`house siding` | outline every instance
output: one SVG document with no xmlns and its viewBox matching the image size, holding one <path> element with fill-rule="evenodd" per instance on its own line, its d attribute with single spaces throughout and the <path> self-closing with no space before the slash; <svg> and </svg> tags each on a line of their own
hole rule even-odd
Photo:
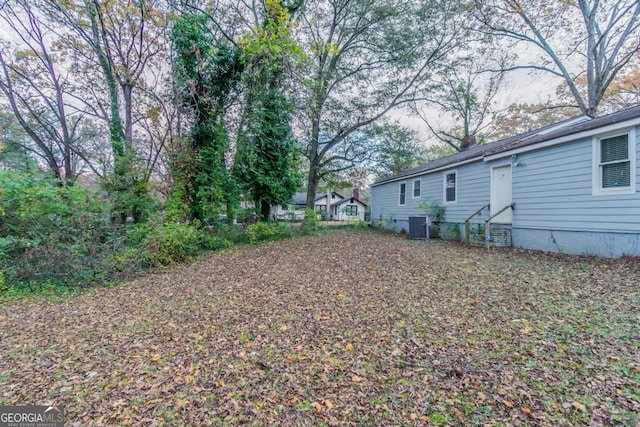
<svg viewBox="0 0 640 427">
<path fill-rule="evenodd" d="M 337 206 L 337 215 L 334 214 L 334 220 L 343 221 L 364 221 L 365 217 L 365 213 L 366 207 L 362 203 L 354 202 L 355 203 L 348 202 L 343 203 Z M 357 216 L 346 215 L 346 206 L 353 206 L 357 207 L 357 212 L 358 212 Z"/>
<path fill-rule="evenodd" d="M 517 247 L 537 249 L 565 253 L 614 257 L 625 255 L 640 255 L 640 193 L 637 186 L 635 194 L 626 194 L 599 196 L 593 195 L 592 181 L 593 175 L 593 145 L 591 137 L 582 140 L 521 154 L 517 158 L 523 166 L 513 168 L 513 191 L 516 208 L 513 214 L 513 245 Z M 640 159 L 640 131 L 636 127 L 636 159 Z M 640 167 L 636 160 L 636 183 L 640 181 Z"/>
<path fill-rule="evenodd" d="M 420 204 L 425 200 L 425 194 L 430 194 L 433 184 L 427 185 L 432 181 L 431 177 L 420 177 L 422 194 L 420 198 L 413 198 L 410 190 L 411 183 L 417 178 L 399 181 L 395 181 L 372 187 L 371 196 L 371 220 L 373 225 L 396 231 L 409 230 L 409 216 L 415 216 L 424 215 L 424 211 L 419 208 Z M 406 204 L 403 206 L 399 206 L 400 182 L 406 182 L 407 186 L 406 199 Z"/>
<path fill-rule="evenodd" d="M 426 211 L 419 206 L 424 203 L 435 203 L 445 207 L 444 222 L 463 224 L 467 217 L 484 205 L 489 204 L 489 170 L 487 165 L 481 161 L 458 167 L 454 167 L 420 176 L 421 184 L 421 197 L 414 199 L 408 191 L 404 207 L 399 205 L 400 182 L 406 182 L 408 190 L 416 178 L 386 183 L 372 188 L 372 210 L 371 218 L 374 225 L 397 231 L 409 229 L 409 216 L 424 216 Z M 444 175 L 452 171 L 456 171 L 457 198 L 455 203 L 443 203 L 444 197 Z M 477 218 L 475 222 L 480 222 Z"/>
<path fill-rule="evenodd" d="M 372 187 L 372 224 L 397 231 L 408 230 L 408 218 L 425 214 L 418 206 L 423 202 L 432 200 L 445 207 L 445 222 L 460 224 L 460 237 L 464 238 L 464 220 L 490 201 L 491 168 L 512 163 L 512 191 L 515 208 L 513 212 L 512 235 L 512 246 L 565 253 L 617 257 L 624 255 L 640 256 L 640 128 L 635 127 L 636 186 L 634 194 L 593 195 L 593 141 L 591 137 L 520 153 L 512 160 L 510 153 L 490 161 L 479 161 L 458 165 L 435 172 L 427 172 L 421 176 L 422 197 L 413 200 L 410 193 L 414 177 L 386 183 Z M 443 203 L 443 174 L 454 170 L 457 172 L 457 203 Z M 406 206 L 399 206 L 399 182 L 407 182 Z M 481 215 L 471 221 L 483 224 L 488 215 L 485 210 Z M 592 135 L 600 136 L 595 130 Z"/>
</svg>

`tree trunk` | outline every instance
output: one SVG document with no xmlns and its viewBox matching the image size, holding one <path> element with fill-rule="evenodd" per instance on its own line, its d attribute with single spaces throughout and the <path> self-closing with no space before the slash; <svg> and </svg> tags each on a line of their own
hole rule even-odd
<svg viewBox="0 0 640 427">
<path fill-rule="evenodd" d="M 311 141 L 311 145 L 309 148 L 309 170 L 307 182 L 307 192 L 306 207 L 313 210 L 315 207 L 315 198 L 320 176 L 320 165 L 321 159 L 319 156 L 319 152 L 318 148 L 319 144 L 320 124 L 319 114 L 316 114 L 313 118 Z M 321 103 L 318 101 L 318 110 L 321 110 Z"/>
<path fill-rule="evenodd" d="M 310 209 L 314 209 L 315 205 L 315 201 L 318 183 L 319 183 L 319 166 L 317 162 L 314 157 L 314 161 L 310 162 L 309 171 L 307 182 L 307 192 L 306 207 Z"/>
<path fill-rule="evenodd" d="M 133 129 L 132 108 L 133 110 L 132 101 L 132 97 L 133 85 L 130 83 L 125 83 L 121 85 L 123 93 L 124 111 L 124 135 L 126 148 L 127 150 L 132 146 L 133 140 Z"/>
<path fill-rule="evenodd" d="M 270 217 L 270 209 L 271 207 L 269 203 L 263 200 L 260 203 L 260 219 L 263 221 L 269 221 Z"/>
</svg>

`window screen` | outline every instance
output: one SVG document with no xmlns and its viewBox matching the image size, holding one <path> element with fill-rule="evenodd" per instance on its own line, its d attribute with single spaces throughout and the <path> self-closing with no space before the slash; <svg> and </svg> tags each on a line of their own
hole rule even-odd
<svg viewBox="0 0 640 427">
<path fill-rule="evenodd" d="M 421 181 L 419 180 L 415 180 L 413 183 L 413 197 L 416 198 L 420 197 L 421 193 Z"/>
<path fill-rule="evenodd" d="M 445 202 L 452 202 L 456 200 L 456 173 L 450 173 L 446 174 L 445 181 Z"/>
<path fill-rule="evenodd" d="M 400 205 L 404 205 L 405 204 L 406 196 L 406 183 L 401 183 L 400 186 L 400 194 L 399 203 Z"/>
<path fill-rule="evenodd" d="M 601 178 L 602 188 L 630 187 L 631 183 L 628 139 L 628 134 L 608 138 L 605 138 L 600 141 L 601 145 L 600 149 L 601 173 Z"/>
</svg>

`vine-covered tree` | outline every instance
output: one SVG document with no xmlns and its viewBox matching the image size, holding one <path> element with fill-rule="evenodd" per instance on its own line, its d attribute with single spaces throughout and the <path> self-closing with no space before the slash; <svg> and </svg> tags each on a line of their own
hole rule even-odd
<svg viewBox="0 0 640 427">
<path fill-rule="evenodd" d="M 246 107 L 239 134 L 235 166 L 236 178 L 247 195 L 251 196 L 262 220 L 268 220 L 271 205 L 287 204 L 300 183 L 297 165 L 297 148 L 292 138 L 290 121 L 292 105 L 285 97 L 286 81 L 286 72 L 301 56 L 301 50 L 291 37 L 292 15 L 302 2 L 300 1 L 288 6 L 280 0 L 265 0 L 264 23 L 241 41 L 245 66 Z"/>
<path fill-rule="evenodd" d="M 166 15 L 158 6 L 157 0 L 121 0 L 117 5 L 111 0 L 71 1 L 42 0 L 39 4 L 53 22 L 66 29 L 59 32 L 58 44 L 66 48 L 72 65 L 85 74 L 76 83 L 78 90 L 76 101 L 85 105 L 85 111 L 107 123 L 111 148 L 110 164 L 102 182 L 114 201 L 114 217 L 120 221 L 132 216 L 136 221 L 144 219 L 147 210 L 147 179 L 151 175 L 141 168 L 139 154 L 134 145 L 136 94 L 150 77 L 146 70 L 154 60 L 161 60 L 166 44 Z"/>
<path fill-rule="evenodd" d="M 174 25 L 172 39 L 176 55 L 174 62 L 174 70 L 176 82 L 180 89 L 180 94 L 185 106 L 189 108 L 192 124 L 191 133 L 174 155 L 173 162 L 174 188 L 172 196 L 170 216 L 178 218 L 185 216 L 201 219 L 212 219 L 215 215 L 227 210 L 234 192 L 225 159 L 229 146 L 229 141 L 224 121 L 225 107 L 229 97 L 237 85 L 244 67 L 241 60 L 241 48 L 225 38 L 218 38 L 207 28 L 210 21 L 206 14 L 182 14 Z"/>
</svg>

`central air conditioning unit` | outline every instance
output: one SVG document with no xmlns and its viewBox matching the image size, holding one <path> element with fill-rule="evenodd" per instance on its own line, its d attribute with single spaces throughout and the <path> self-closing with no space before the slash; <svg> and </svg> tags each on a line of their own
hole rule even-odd
<svg viewBox="0 0 640 427">
<path fill-rule="evenodd" d="M 429 239 L 429 216 L 416 216 L 414 217 L 409 217 L 409 237 L 412 239 Z"/>
</svg>

